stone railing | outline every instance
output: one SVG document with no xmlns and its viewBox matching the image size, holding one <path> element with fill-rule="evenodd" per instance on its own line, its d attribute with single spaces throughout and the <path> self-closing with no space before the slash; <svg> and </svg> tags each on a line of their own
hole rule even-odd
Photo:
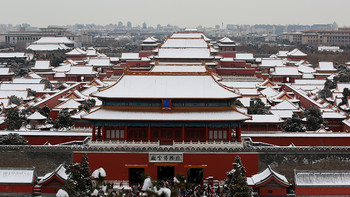
<svg viewBox="0 0 350 197">
<path fill-rule="evenodd" d="M 145 141 L 91 141 L 87 144 L 91 147 L 104 147 L 135 148 L 163 148 L 184 149 L 188 150 L 189 149 L 201 149 L 205 150 L 214 149 L 230 149 L 243 148 L 243 143 L 239 142 L 229 142 L 219 141 L 207 142 L 209 141 L 203 142 L 192 142 L 194 141 L 187 142 L 181 141 L 183 142 L 174 142 L 173 140 L 172 144 L 162 145 L 161 145 L 159 141 L 155 142 Z"/>
</svg>

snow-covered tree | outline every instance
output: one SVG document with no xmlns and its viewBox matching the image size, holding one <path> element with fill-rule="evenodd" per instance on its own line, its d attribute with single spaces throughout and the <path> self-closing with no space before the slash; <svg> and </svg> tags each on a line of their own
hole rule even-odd
<svg viewBox="0 0 350 197">
<path fill-rule="evenodd" d="M 262 102 L 260 98 L 252 98 L 251 100 L 251 104 L 248 108 L 248 114 L 271 114 L 271 113 L 263 102 Z"/>
<path fill-rule="evenodd" d="M 316 108 L 312 106 L 307 110 L 305 111 L 304 116 L 305 117 L 307 122 L 306 123 L 307 130 L 311 131 L 315 131 L 321 127 L 321 124 L 323 124 L 325 125 L 326 123 L 323 118 L 320 109 Z"/>
<path fill-rule="evenodd" d="M 22 123 L 21 119 L 20 118 L 19 113 L 17 108 L 9 108 L 11 109 L 7 110 L 6 116 L 7 130 L 12 130 L 19 129 L 21 127 Z"/>
<path fill-rule="evenodd" d="M 66 169 L 66 173 L 69 174 L 68 178 L 65 185 L 65 188 L 69 195 L 71 197 L 89 196 L 91 194 L 92 190 L 92 182 L 90 178 L 90 174 L 91 174 L 87 155 L 85 154 L 82 158 L 81 162 L 79 163 L 73 163 L 67 166 Z"/>
<path fill-rule="evenodd" d="M 67 110 L 69 109 L 65 108 L 60 111 L 54 123 L 54 128 L 60 129 L 63 128 L 69 128 L 73 126 L 74 122 L 72 118 L 71 117 L 71 113 Z"/>
<path fill-rule="evenodd" d="M 96 102 L 96 100 L 94 99 L 86 99 L 88 100 L 84 100 L 80 106 L 78 108 L 79 111 L 83 109 L 87 111 L 90 111 L 90 108 L 95 106 Z"/>
<path fill-rule="evenodd" d="M 239 156 L 236 156 L 235 161 L 233 164 L 233 168 L 230 172 L 226 172 L 228 177 L 225 181 L 229 189 L 229 195 L 233 197 L 247 197 L 251 196 L 252 191 L 250 187 L 248 186 L 246 177 L 245 176 L 246 171 L 243 165 Z"/>
<path fill-rule="evenodd" d="M 282 127 L 283 131 L 290 132 L 300 132 L 305 131 L 303 124 L 302 126 L 302 121 L 299 116 L 295 113 L 292 116 L 292 118 L 288 118 L 283 124 Z"/>
<path fill-rule="evenodd" d="M 1 145 L 27 145 L 28 141 L 22 136 L 16 133 L 10 133 L 7 135 L 3 136 L 0 142 Z"/>
</svg>

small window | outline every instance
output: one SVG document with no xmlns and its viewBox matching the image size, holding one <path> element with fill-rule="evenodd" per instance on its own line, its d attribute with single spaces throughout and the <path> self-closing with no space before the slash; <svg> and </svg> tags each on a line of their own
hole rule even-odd
<svg viewBox="0 0 350 197">
<path fill-rule="evenodd" d="M 162 109 L 165 110 L 171 110 L 171 100 L 169 99 L 165 99 L 163 100 L 162 101 Z"/>
</svg>

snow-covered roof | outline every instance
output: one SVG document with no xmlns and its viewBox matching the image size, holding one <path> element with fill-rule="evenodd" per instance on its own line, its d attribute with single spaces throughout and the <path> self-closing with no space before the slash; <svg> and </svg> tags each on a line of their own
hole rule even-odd
<svg viewBox="0 0 350 197">
<path fill-rule="evenodd" d="M 67 45 L 61 44 L 32 44 L 27 47 L 28 50 L 39 51 L 47 51 L 62 50 L 66 50 L 71 48 L 66 46 Z"/>
<path fill-rule="evenodd" d="M 29 72 L 31 73 L 28 73 L 28 77 L 29 77 L 33 79 L 42 79 L 42 77 L 33 72 Z"/>
<path fill-rule="evenodd" d="M 34 168 L 23 168 L 25 169 L 17 168 L 0 168 L 0 183 L 5 184 L 19 184 L 24 183 L 31 184 L 34 182 L 35 176 L 34 172 Z"/>
<path fill-rule="evenodd" d="M 164 66 L 156 65 L 156 67 L 155 65 L 151 71 L 152 72 L 206 72 L 206 70 L 205 66 L 197 66 L 179 65 L 174 65 L 172 66 L 168 65 Z"/>
<path fill-rule="evenodd" d="M 1 52 L 0 54 L 0 58 L 27 58 L 26 54 L 23 52 Z"/>
<path fill-rule="evenodd" d="M 246 120 L 245 123 L 280 123 L 284 122 L 280 117 L 279 115 L 271 114 L 262 115 L 258 114 L 260 115 L 251 115 L 252 119 L 250 120 Z"/>
<path fill-rule="evenodd" d="M 283 184 L 288 185 L 290 185 L 288 181 L 284 175 L 280 174 L 275 171 L 269 166 L 265 169 L 265 170 L 256 174 L 251 177 L 247 177 L 247 181 L 248 185 L 252 186 L 254 185 L 258 185 L 262 183 L 263 183 L 273 177 L 279 181 Z"/>
<path fill-rule="evenodd" d="M 0 90 L 6 90 L 10 91 L 19 90 L 26 90 L 30 88 L 31 89 L 35 91 L 44 91 L 45 89 L 45 84 L 31 83 L 33 84 L 25 83 L 4 83 L 0 84 Z"/>
<path fill-rule="evenodd" d="M 256 86 L 262 82 L 260 81 L 236 81 L 234 82 L 220 82 L 223 84 L 229 87 L 240 89 L 241 88 L 246 88 L 244 89 L 249 88 L 256 89 Z"/>
<path fill-rule="evenodd" d="M 319 62 L 319 64 L 317 68 L 315 69 L 318 71 L 324 71 L 335 72 L 338 70 L 334 68 L 334 66 L 333 62 Z"/>
<path fill-rule="evenodd" d="M 171 58 L 186 59 L 190 58 L 195 59 L 212 59 L 213 57 L 212 55 L 211 57 L 210 50 L 207 48 L 160 48 L 158 52 L 158 56 L 155 57 L 160 58 Z"/>
<path fill-rule="evenodd" d="M 30 84 L 34 83 L 38 83 L 39 84 L 41 82 L 42 78 L 14 78 L 12 81 L 12 83 L 28 83 Z"/>
<path fill-rule="evenodd" d="M 249 107 L 250 106 L 250 102 L 251 98 L 249 95 L 249 97 L 245 97 L 239 98 L 238 99 L 245 107 Z M 261 100 L 265 105 L 266 106 L 270 105 L 269 104 L 267 101 L 266 97 L 257 97 L 261 99 Z"/>
<path fill-rule="evenodd" d="M 44 120 L 48 118 L 44 116 L 37 111 L 35 111 L 35 112 L 26 118 L 29 120 Z"/>
<path fill-rule="evenodd" d="M 299 72 L 306 73 L 313 73 L 317 71 L 313 68 L 308 66 L 303 65 L 299 65 L 298 68 Z"/>
<path fill-rule="evenodd" d="M 250 118 L 250 117 L 246 115 L 234 110 L 218 111 L 208 111 L 192 112 L 160 111 L 155 112 L 147 111 L 138 111 L 122 110 L 108 109 L 103 108 L 82 117 L 83 119 L 96 120 L 101 120 L 99 119 L 108 120 L 134 120 L 143 121 L 141 120 L 148 121 L 229 121 L 246 120 Z"/>
<path fill-rule="evenodd" d="M 34 42 L 34 43 L 39 44 L 56 44 L 60 43 L 61 44 L 74 44 L 75 42 L 70 40 L 66 37 L 41 37 L 40 39 Z"/>
<path fill-rule="evenodd" d="M 350 171 L 308 171 L 296 170 L 294 173 L 294 178 L 296 187 L 297 186 L 320 186 L 327 187 L 338 186 L 336 187 L 343 186 L 350 186 Z"/>
<path fill-rule="evenodd" d="M 51 178 L 55 175 L 62 180 L 65 181 L 68 179 L 68 174 L 66 173 L 66 169 L 62 163 L 61 165 L 52 172 L 50 173 L 48 173 L 38 181 L 39 186 L 40 185 L 45 182 Z"/>
<path fill-rule="evenodd" d="M 308 55 L 304 53 L 303 52 L 296 48 L 296 49 L 293 50 L 287 53 L 288 56 L 300 57 L 304 57 Z"/>
<path fill-rule="evenodd" d="M 238 60 L 253 60 L 255 59 L 253 54 L 251 53 L 236 53 L 236 55 L 235 59 Z"/>
<path fill-rule="evenodd" d="M 89 58 L 89 60 L 87 62 L 88 65 L 96 66 L 97 67 L 105 66 L 109 67 L 107 66 L 112 66 L 114 65 L 110 62 L 110 58 L 102 57 L 104 58 Z"/>
<path fill-rule="evenodd" d="M 28 91 L 26 90 L 0 90 L 0 98 L 7 98 L 13 95 L 20 98 L 25 99 L 28 97 Z"/>
<path fill-rule="evenodd" d="M 89 95 L 98 91 L 98 87 L 94 86 L 92 86 L 82 91 L 81 93 L 86 96 L 91 96 Z"/>
<path fill-rule="evenodd" d="M 94 68 L 92 66 L 88 66 L 85 65 L 81 66 L 71 66 L 70 70 L 65 74 L 70 75 L 94 75 L 98 73 L 92 69 Z"/>
<path fill-rule="evenodd" d="M 207 42 L 204 41 L 206 40 L 200 39 L 168 39 L 162 44 L 161 48 L 208 48 L 208 46 Z"/>
<path fill-rule="evenodd" d="M 271 107 L 271 109 L 282 110 L 300 110 L 300 108 L 291 102 L 287 100 L 283 100 L 283 101 L 279 103 L 274 106 Z"/>
<path fill-rule="evenodd" d="M 78 112 L 72 115 L 71 114 L 71 118 L 76 119 L 81 119 L 81 116 L 83 116 L 89 113 L 85 110 L 83 109 Z"/>
<path fill-rule="evenodd" d="M 146 75 L 144 74 L 136 75 L 130 74 L 123 75 L 119 81 L 112 86 L 94 94 L 95 97 L 110 98 L 204 98 L 236 98 L 240 96 L 227 88 L 223 87 L 214 79 L 212 75 L 204 73 L 201 75 L 178 75 L 174 76 L 154 74 L 152 72 Z"/>
<path fill-rule="evenodd" d="M 50 60 L 36 60 L 35 63 L 34 67 L 31 69 L 35 70 L 46 69 L 50 69 L 52 68 L 50 62 Z"/>
<path fill-rule="evenodd" d="M 272 87 L 268 87 L 264 89 L 265 90 L 260 91 L 262 95 L 266 96 L 267 97 L 271 97 L 277 95 L 279 92 L 273 88 Z"/>
<path fill-rule="evenodd" d="M 343 83 L 339 82 L 337 83 L 336 92 L 343 92 L 345 88 L 348 88 L 350 91 L 350 83 Z"/>
<path fill-rule="evenodd" d="M 98 56 L 99 53 L 95 50 L 97 49 L 92 48 L 88 48 L 86 51 L 88 53 L 85 55 L 90 56 Z"/>
<path fill-rule="evenodd" d="M 283 60 L 282 59 L 274 58 L 264 58 L 261 60 L 261 64 L 258 66 L 263 67 L 269 67 L 284 66 L 285 64 Z"/>
<path fill-rule="evenodd" d="M 284 58 L 288 56 L 287 53 L 290 51 L 277 51 L 279 52 L 275 55 L 280 58 Z"/>
<path fill-rule="evenodd" d="M 294 110 L 280 110 L 272 109 L 271 107 L 270 111 L 271 113 L 279 116 L 283 119 L 292 118 L 294 112 L 292 111 Z"/>
<path fill-rule="evenodd" d="M 11 68 L 5 67 L 0 67 L 0 76 L 4 76 L 5 74 L 5 76 L 14 75 L 14 73 L 9 69 Z"/>
<path fill-rule="evenodd" d="M 234 43 L 234 41 L 227 37 L 225 37 L 219 40 L 220 43 L 230 43 L 228 44 Z"/>
<path fill-rule="evenodd" d="M 346 116 L 338 112 L 323 112 L 322 114 L 322 118 L 327 119 L 345 119 L 346 117 Z"/>
<path fill-rule="evenodd" d="M 284 76 L 294 76 L 298 75 L 301 76 L 301 73 L 299 73 L 298 68 L 299 67 L 289 66 L 287 67 L 275 67 L 274 72 L 270 73 L 273 75 Z"/>
<path fill-rule="evenodd" d="M 66 53 L 66 55 L 73 56 L 77 56 L 86 55 L 87 53 L 87 52 L 79 48 L 74 48 L 74 49 Z"/>
<path fill-rule="evenodd" d="M 78 102 L 73 99 L 70 99 L 66 101 L 62 103 L 61 103 L 54 107 L 54 109 L 66 109 L 64 108 L 73 109 L 78 109 L 78 107 L 82 104 Z"/>
<path fill-rule="evenodd" d="M 237 93 L 242 94 L 240 95 L 245 96 L 252 95 L 250 96 L 257 95 L 255 96 L 260 95 L 260 92 L 257 90 L 259 89 L 245 88 L 247 89 L 242 88 L 238 88 L 240 89 L 237 89 Z"/>
<path fill-rule="evenodd" d="M 172 34 L 170 38 L 204 38 L 205 41 L 209 41 L 212 39 L 207 38 L 203 33 L 197 32 L 176 32 L 178 33 L 174 33 L 173 36 Z"/>
<path fill-rule="evenodd" d="M 158 40 L 156 38 L 152 37 L 149 37 L 147 38 L 141 42 L 145 43 L 156 43 Z"/>
<path fill-rule="evenodd" d="M 123 60 L 140 60 L 140 58 L 139 53 L 123 53 L 122 52 L 121 57 L 120 59 Z"/>
</svg>

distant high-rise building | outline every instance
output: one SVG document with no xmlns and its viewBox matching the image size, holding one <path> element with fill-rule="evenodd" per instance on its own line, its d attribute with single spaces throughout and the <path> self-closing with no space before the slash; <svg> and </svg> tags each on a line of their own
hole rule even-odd
<svg viewBox="0 0 350 197">
<path fill-rule="evenodd" d="M 129 20 L 127 23 L 127 27 L 130 28 L 132 27 L 132 24 Z"/>
<path fill-rule="evenodd" d="M 123 24 L 120 20 L 118 23 L 118 27 L 123 27 Z"/>
<path fill-rule="evenodd" d="M 147 29 L 147 24 L 144 22 L 142 25 L 143 30 L 144 29 Z"/>
</svg>

